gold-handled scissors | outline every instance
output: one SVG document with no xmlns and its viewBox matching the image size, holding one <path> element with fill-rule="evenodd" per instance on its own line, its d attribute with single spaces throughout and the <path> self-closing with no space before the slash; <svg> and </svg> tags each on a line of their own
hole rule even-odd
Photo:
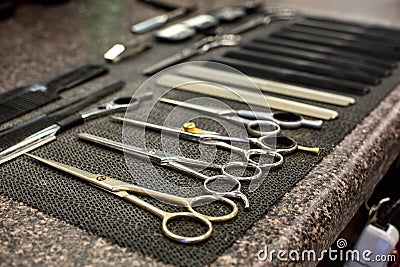
<svg viewBox="0 0 400 267">
<path fill-rule="evenodd" d="M 162 219 L 162 232 L 168 237 L 176 241 L 183 243 L 195 243 L 203 241 L 210 237 L 213 229 L 211 221 L 219 222 L 229 220 L 235 217 L 238 212 L 238 207 L 234 202 L 226 198 L 214 195 L 205 195 L 188 198 L 180 197 L 137 186 L 99 174 L 94 174 L 71 166 L 30 154 L 25 154 L 41 162 L 79 178 L 92 184 L 102 189 L 128 201 L 154 214 Z M 179 218 L 194 219 L 207 227 L 206 233 L 197 236 L 189 237 L 176 234 L 171 231 L 168 227 L 168 223 Z M 140 194 L 152 196 L 187 208 L 190 212 L 178 212 L 174 213 L 166 212 L 131 194 L 128 192 L 135 192 Z M 197 212 L 193 207 L 198 205 L 207 204 L 214 201 L 219 201 L 223 202 L 231 207 L 231 212 L 226 215 L 214 217 Z"/>
</svg>

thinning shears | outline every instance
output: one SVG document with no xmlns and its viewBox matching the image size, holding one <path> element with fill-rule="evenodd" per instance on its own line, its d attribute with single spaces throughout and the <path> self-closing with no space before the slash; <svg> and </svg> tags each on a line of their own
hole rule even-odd
<svg viewBox="0 0 400 267">
<path fill-rule="evenodd" d="M 257 136 L 265 135 L 265 133 L 259 130 L 255 129 L 255 126 L 269 125 L 264 122 L 265 120 L 274 122 L 283 128 L 293 129 L 301 127 L 306 127 L 318 129 L 322 127 L 323 121 L 321 120 L 312 120 L 306 119 L 302 116 L 293 113 L 285 112 L 264 112 L 248 110 L 243 110 L 225 109 L 213 107 L 209 107 L 192 103 L 184 102 L 161 97 L 160 101 L 166 103 L 198 111 L 231 121 L 234 120 L 235 122 L 241 119 L 250 134 Z M 270 135 L 270 132 L 266 133 Z"/>
<path fill-rule="evenodd" d="M 135 120 L 124 118 L 116 116 L 112 116 L 113 119 L 129 124 L 139 126 L 158 131 L 162 131 L 169 134 L 179 134 L 179 136 L 187 140 L 209 145 L 214 145 L 225 148 L 230 149 L 235 152 L 240 154 L 247 162 L 252 163 L 262 168 L 273 168 L 281 166 L 283 162 L 283 156 L 270 148 L 266 149 L 245 149 L 226 143 L 227 142 L 233 142 L 248 143 L 253 142 L 257 145 L 258 143 L 256 138 L 249 138 L 245 139 L 221 135 L 220 133 L 202 130 L 195 128 L 200 131 L 195 133 L 183 130 L 186 126 L 181 129 L 176 129 Z M 256 157 L 264 158 L 261 163 L 252 159 Z"/>
<path fill-rule="evenodd" d="M 196 243 L 206 240 L 211 236 L 213 228 L 211 222 L 212 221 L 220 222 L 229 220 L 236 216 L 238 212 L 237 205 L 231 200 L 221 197 L 213 195 L 204 195 L 195 197 L 187 198 L 180 197 L 152 190 L 115 179 L 99 174 L 91 173 L 71 166 L 30 154 L 25 154 L 45 164 L 72 175 L 85 181 L 101 189 L 113 194 L 146 210 L 161 218 L 162 218 L 162 232 L 170 239 L 183 243 Z M 193 219 L 199 222 L 207 228 L 206 233 L 196 236 L 183 236 L 175 233 L 168 228 L 168 223 L 179 218 Z M 197 212 L 193 207 L 200 205 L 207 204 L 214 201 L 220 201 L 231 206 L 231 211 L 229 214 L 217 217 L 208 216 Z M 134 192 L 139 194 L 151 196 L 169 202 L 186 207 L 190 212 L 178 212 L 172 213 L 164 211 L 157 207 L 129 193 Z"/>
<path fill-rule="evenodd" d="M 148 158 L 152 163 L 188 174 L 192 175 L 205 181 L 203 185 L 205 190 L 212 194 L 229 197 L 237 197 L 242 199 L 247 209 L 249 206 L 249 202 L 247 197 L 241 191 L 241 185 L 240 181 L 247 181 L 259 178 L 263 173 L 261 168 L 254 164 L 246 162 L 232 162 L 222 165 L 183 157 L 167 153 L 154 151 L 136 147 L 125 144 L 97 136 L 85 133 L 78 133 L 78 138 L 82 139 L 114 149 L 118 151 L 123 152 L 143 158 Z M 230 185 L 233 190 L 229 191 L 220 191 L 212 189 L 210 186 L 216 180 Z M 219 170 L 222 174 L 213 176 L 208 176 L 191 167 L 201 167 L 203 168 Z M 251 170 L 254 174 L 247 176 L 239 176 L 230 174 L 230 171 L 234 171 L 237 170 L 244 172 L 246 170 Z"/>
</svg>

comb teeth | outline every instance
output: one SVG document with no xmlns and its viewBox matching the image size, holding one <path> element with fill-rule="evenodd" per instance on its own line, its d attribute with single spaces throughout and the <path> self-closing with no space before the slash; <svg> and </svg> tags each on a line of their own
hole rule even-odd
<svg viewBox="0 0 400 267">
<path fill-rule="evenodd" d="M 24 128 L 12 131 L 10 133 L 2 135 L 0 138 L 0 149 L 3 150 L 21 141 L 26 138 L 26 137 L 52 125 L 57 122 L 57 118 L 51 118 L 53 119 L 41 120 L 40 120 L 33 124 L 28 128 L 24 127 Z"/>
<path fill-rule="evenodd" d="M 38 92 L 28 92 L 0 104 L 0 123 L 3 123 L 31 111 L 59 98 L 57 95 L 52 95 L 46 92 L 42 92 L 36 91 Z"/>
</svg>

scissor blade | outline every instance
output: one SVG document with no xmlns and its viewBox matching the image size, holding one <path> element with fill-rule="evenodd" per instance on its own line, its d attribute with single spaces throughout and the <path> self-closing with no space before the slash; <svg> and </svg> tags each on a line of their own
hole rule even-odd
<svg viewBox="0 0 400 267">
<path fill-rule="evenodd" d="M 160 101 L 166 103 L 168 103 L 174 105 L 179 106 L 190 109 L 203 112 L 209 114 L 213 115 L 228 114 L 235 114 L 235 111 L 233 111 L 225 109 L 215 108 L 211 107 L 207 107 L 200 105 L 192 103 L 184 102 L 170 99 L 166 98 L 161 98 Z"/>
<path fill-rule="evenodd" d="M 45 164 L 72 175 L 80 178 L 87 181 L 92 182 L 94 178 L 98 177 L 99 175 L 88 172 L 68 165 L 51 160 L 40 157 L 32 154 L 26 153 L 25 154 Z"/>
<path fill-rule="evenodd" d="M 198 141 L 202 139 L 206 136 L 212 137 L 213 136 L 220 136 L 220 134 L 216 132 L 208 131 L 202 131 L 205 133 L 201 134 L 196 134 L 182 131 L 179 129 L 175 129 L 167 127 L 149 123 L 130 119 L 128 119 L 116 116 L 110 116 L 114 119 L 128 124 L 145 127 L 145 128 L 161 132 L 162 133 L 173 134 L 177 134 L 181 137 L 187 140 Z"/>
<path fill-rule="evenodd" d="M 133 125 L 140 126 L 153 130 L 160 131 L 165 131 L 168 133 L 174 133 L 179 134 L 182 132 L 179 130 L 167 127 L 149 123 L 130 119 L 123 118 L 118 116 L 111 116 L 112 119 L 125 123 Z"/>
<path fill-rule="evenodd" d="M 80 133 L 76 136 L 81 139 L 97 144 L 113 149 L 114 149 L 120 152 L 126 152 L 142 158 L 148 158 L 153 162 L 158 163 L 158 164 L 167 157 L 161 154 L 157 153 L 153 153 L 143 148 L 136 147 L 124 144 L 123 143 L 104 138 L 97 136 L 85 133 Z"/>
<path fill-rule="evenodd" d="M 19 156 L 24 153 L 28 152 L 41 146 L 56 139 L 56 135 L 61 127 L 56 124 L 48 127 L 40 131 L 29 136 L 23 140 L 12 146 L 0 152 L 0 164 L 4 163 Z"/>
</svg>

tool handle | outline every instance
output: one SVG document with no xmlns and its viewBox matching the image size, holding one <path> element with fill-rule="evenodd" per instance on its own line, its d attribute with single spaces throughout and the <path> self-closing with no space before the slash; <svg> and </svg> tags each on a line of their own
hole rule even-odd
<svg viewBox="0 0 400 267">
<path fill-rule="evenodd" d="M 230 31 L 231 34 L 241 34 L 245 32 L 249 31 L 259 26 L 268 24 L 271 20 L 272 19 L 269 19 L 264 16 L 261 16 L 254 19 L 248 21 L 243 24 L 240 25 Z"/>
<path fill-rule="evenodd" d="M 143 2 L 158 8 L 163 9 L 169 11 L 171 11 L 176 9 L 180 7 L 180 6 L 169 3 L 163 1 L 155 0 L 140 0 Z"/>
<path fill-rule="evenodd" d="M 169 19 L 168 14 L 163 14 L 143 21 L 135 24 L 131 27 L 131 31 L 136 34 L 138 34 L 145 33 L 160 27 L 168 22 Z"/>
<path fill-rule="evenodd" d="M 168 67 L 178 63 L 187 59 L 199 53 L 199 49 L 198 48 L 190 47 L 192 48 L 187 48 L 182 50 L 176 54 L 175 54 L 164 59 L 148 67 L 143 70 L 143 74 L 148 75 L 152 75 L 159 71 L 160 71 Z"/>
<path fill-rule="evenodd" d="M 60 107 L 46 114 L 42 114 L 29 120 L 23 122 L 14 126 L 10 127 L 0 131 L 0 146 L 9 146 L 16 141 L 21 140 L 27 136 L 43 129 L 77 112 L 91 104 L 96 102 L 105 96 L 117 90 L 123 86 L 123 84 L 116 83 L 106 87 L 92 94 L 88 97 L 85 97 L 73 102 L 66 105 Z"/>
<path fill-rule="evenodd" d="M 258 111 L 248 110 L 238 110 L 237 113 L 238 116 L 244 118 L 252 120 L 273 120 L 273 114 L 269 112 Z"/>
<path fill-rule="evenodd" d="M 55 115 L 64 118 L 56 123 L 61 127 L 60 131 L 64 131 L 79 125 L 83 124 L 89 117 L 85 119 L 78 112 L 89 105 L 96 102 L 105 96 L 121 88 L 126 84 L 122 81 L 119 81 L 105 87 L 96 93 L 92 95 L 62 111 Z"/>
<path fill-rule="evenodd" d="M 65 119 L 60 121 L 57 123 L 60 127 L 59 133 L 75 127 L 76 126 L 83 124 L 85 120 L 82 117 L 79 113 L 77 113 Z"/>
<path fill-rule="evenodd" d="M 96 92 L 95 92 L 89 96 L 73 104 L 66 108 L 52 114 L 51 115 L 52 118 L 57 119 L 57 121 L 61 120 L 73 114 L 78 112 L 108 95 L 115 92 L 120 89 L 125 85 L 125 82 L 121 81 L 119 81 L 112 84 L 108 85 Z"/>
<path fill-rule="evenodd" d="M 49 92 L 56 94 L 62 91 L 69 89 L 94 78 L 104 74 L 108 72 L 108 70 L 106 67 L 99 65 L 93 65 L 89 64 L 91 65 L 86 65 L 67 73 L 52 80 L 46 83 L 48 88 Z"/>
</svg>

